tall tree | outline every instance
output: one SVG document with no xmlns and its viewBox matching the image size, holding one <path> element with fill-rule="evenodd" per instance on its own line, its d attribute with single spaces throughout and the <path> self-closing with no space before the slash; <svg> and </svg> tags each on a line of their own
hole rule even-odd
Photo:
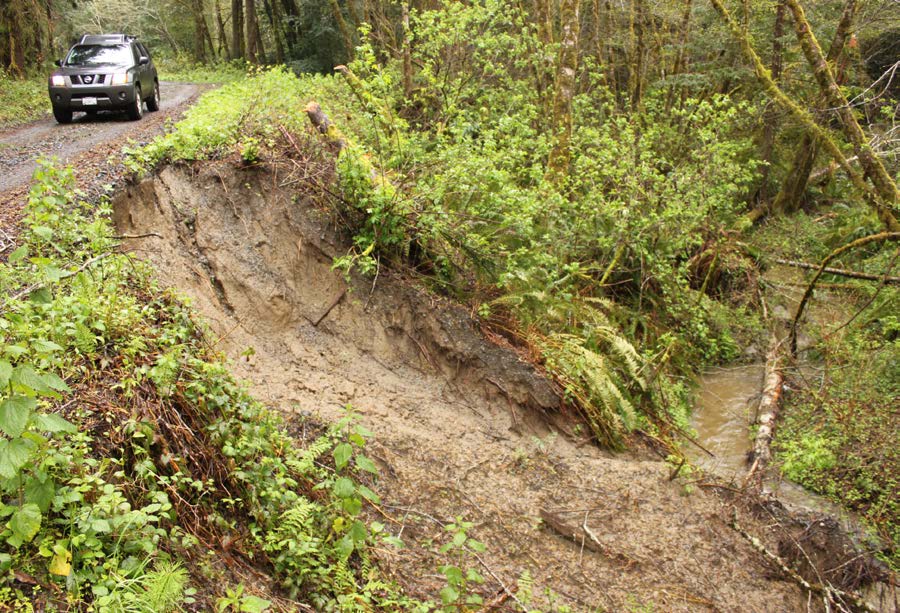
<svg viewBox="0 0 900 613">
<path fill-rule="evenodd" d="M 245 56 L 244 33 L 244 23 L 243 0 L 231 0 L 232 37 L 232 50 L 231 57 L 234 59 L 242 58 Z"/>
<path fill-rule="evenodd" d="M 789 212 L 798 209 L 806 189 L 809 178 L 820 148 L 819 144 L 809 132 L 805 132 L 797 149 L 788 172 L 771 207 L 774 212 Z M 847 0 L 830 46 L 826 60 L 829 64 L 834 65 L 839 61 L 850 33 L 852 24 L 859 5 L 858 0 Z M 839 74 L 837 79 L 843 79 L 844 74 Z"/>
<path fill-rule="evenodd" d="M 575 94 L 580 28 L 580 0 L 560 0 L 560 14 L 561 36 L 557 75 L 553 103 L 552 127 L 554 135 L 554 144 L 549 157 L 548 165 L 552 176 L 556 180 L 561 179 L 568 170 L 570 155 L 569 148 L 572 130 L 572 102 Z"/>
</svg>

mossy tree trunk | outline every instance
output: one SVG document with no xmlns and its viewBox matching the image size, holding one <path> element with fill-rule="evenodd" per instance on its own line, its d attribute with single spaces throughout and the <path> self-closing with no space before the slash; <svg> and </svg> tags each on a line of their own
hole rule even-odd
<svg viewBox="0 0 900 613">
<path fill-rule="evenodd" d="M 691 17 L 693 6 L 693 0 L 685 0 L 679 28 L 679 32 L 678 47 L 670 76 L 674 77 L 683 73 L 686 67 L 687 51 L 687 45 L 689 40 Z M 673 108 L 677 90 L 680 88 L 673 84 L 668 89 L 665 108 L 667 113 Z"/>
<path fill-rule="evenodd" d="M 232 37 L 232 50 L 231 55 L 232 59 L 245 58 L 244 26 L 243 0 L 232 0 L 231 5 Z"/>
<path fill-rule="evenodd" d="M 554 181 L 560 181 L 567 172 L 570 158 L 569 150 L 572 131 L 572 102 L 575 94 L 580 28 L 580 0 L 561 0 L 560 7 L 561 39 L 557 74 L 553 100 L 552 128 L 554 136 L 554 144 L 549 157 L 548 166 Z"/>
<path fill-rule="evenodd" d="M 769 173 L 773 160 L 775 140 L 778 125 L 779 113 L 776 105 L 771 102 L 764 115 L 762 140 L 760 148 L 761 158 L 765 163 L 761 171 L 760 185 L 757 195 L 757 202 L 768 202 L 769 195 L 768 193 Z M 773 26 L 772 41 L 772 56 L 770 64 L 770 68 L 773 80 L 778 84 L 781 80 L 783 57 L 782 37 L 784 33 L 784 19 L 786 8 L 783 0 L 777 3 Z"/>
<path fill-rule="evenodd" d="M 792 212 L 798 209 L 801 203 L 816 159 L 819 151 L 819 145 L 807 131 L 803 137 L 796 151 L 790 168 L 771 207 L 774 213 Z M 844 8 L 826 59 L 829 64 L 835 65 L 840 59 L 859 5 L 858 0 L 848 0 Z M 845 74 L 841 73 L 837 77 L 839 84 Z"/>
<path fill-rule="evenodd" d="M 207 61 L 206 50 L 206 40 L 207 36 L 204 35 L 205 24 L 203 0 L 192 0 L 191 5 L 191 9 L 194 25 L 194 56 L 197 62 L 204 63 Z"/>
<path fill-rule="evenodd" d="M 218 43 L 218 50 L 220 57 L 223 56 L 228 60 L 232 59 L 231 50 L 228 44 L 221 8 L 219 2 L 214 2 Z"/>
<path fill-rule="evenodd" d="M 256 14 L 256 5 L 255 0 L 245 0 L 245 11 L 246 39 L 246 51 L 247 59 L 253 63 L 258 63 L 258 24 Z"/>
<path fill-rule="evenodd" d="M 783 92 L 773 80 L 770 72 L 765 66 L 747 37 L 743 36 L 740 26 L 735 21 L 721 0 L 711 0 L 715 9 L 722 16 L 732 33 L 741 45 L 742 51 L 753 67 L 757 77 L 767 94 L 792 115 L 817 139 L 849 177 L 855 188 L 862 194 L 865 201 L 890 231 L 900 231 L 900 225 L 894 216 L 890 207 L 880 200 L 878 192 L 868 185 L 863 177 L 851 167 L 836 141 L 834 135 L 816 123 L 811 115 Z"/>
<path fill-rule="evenodd" d="M 343 12 L 337 0 L 330 0 L 330 5 L 333 18 L 341 35 L 344 44 L 345 50 L 348 60 L 353 60 L 355 52 L 355 47 L 351 31 L 344 17 Z"/>
<path fill-rule="evenodd" d="M 840 120 L 842 131 L 852 146 L 865 173 L 875 188 L 875 205 L 878 216 L 890 231 L 900 231 L 900 226 L 893 214 L 900 200 L 900 193 L 896 184 L 871 148 L 847 100 L 835 79 L 833 72 L 814 35 L 806 18 L 804 10 L 797 0 L 786 0 L 794 19 L 795 31 L 804 54 L 811 68 L 821 91 L 830 107 L 835 111 Z"/>
</svg>

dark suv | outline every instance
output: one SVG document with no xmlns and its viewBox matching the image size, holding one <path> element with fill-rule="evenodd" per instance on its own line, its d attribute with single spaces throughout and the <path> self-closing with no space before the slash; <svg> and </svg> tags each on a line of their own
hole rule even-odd
<svg viewBox="0 0 900 613">
<path fill-rule="evenodd" d="M 135 37 L 119 34 L 103 35 L 85 35 L 69 51 L 64 60 L 57 61 L 58 68 L 49 78 L 49 92 L 55 118 L 60 123 L 71 123 L 74 111 L 82 111 L 92 115 L 99 110 L 126 110 L 130 119 L 137 120 L 142 117 L 144 101 L 149 111 L 159 110 L 160 94 L 157 71 L 147 50 Z"/>
</svg>

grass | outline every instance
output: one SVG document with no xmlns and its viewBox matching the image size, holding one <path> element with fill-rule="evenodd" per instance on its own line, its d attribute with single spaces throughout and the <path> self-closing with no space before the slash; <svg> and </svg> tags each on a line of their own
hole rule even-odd
<svg viewBox="0 0 900 613">
<path fill-rule="evenodd" d="M 51 109 L 47 88 L 47 77 L 43 74 L 30 75 L 24 78 L 16 78 L 6 73 L 0 68 L 0 128 L 23 124 L 48 114 Z"/>
</svg>

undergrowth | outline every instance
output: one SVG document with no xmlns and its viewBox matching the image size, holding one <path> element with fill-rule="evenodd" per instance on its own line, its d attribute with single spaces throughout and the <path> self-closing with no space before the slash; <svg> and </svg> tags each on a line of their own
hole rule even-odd
<svg viewBox="0 0 900 613">
<path fill-rule="evenodd" d="M 47 74 L 36 74 L 23 78 L 17 78 L 0 69 L 0 128 L 28 122 L 46 115 L 50 112 L 50 101 L 47 89 Z M 2 152 L 2 143 L 0 143 L 0 152 Z"/>
<path fill-rule="evenodd" d="M 160 55 L 155 57 L 154 62 L 158 70 L 160 79 L 166 81 L 219 84 L 237 81 L 244 79 L 248 72 L 254 69 L 246 60 L 222 61 L 211 63 L 198 63 L 189 57 Z"/>
<path fill-rule="evenodd" d="M 371 546 L 398 545 L 388 533 L 359 519 L 364 502 L 379 499 L 365 484 L 376 470 L 365 454 L 367 433 L 349 413 L 304 448 L 288 435 L 280 418 L 252 398 L 228 372 L 190 311 L 177 297 L 156 287 L 144 265 L 116 252 L 105 204 L 95 211 L 77 199 L 72 171 L 42 162 L 29 197 L 20 245 L 0 268 L 3 311 L 0 320 L 0 481 L 3 550 L 0 554 L 0 605 L 11 609 L 169 611 L 192 603 L 211 610 L 210 593 L 225 598 L 230 575 L 205 563 L 209 550 L 239 566 L 249 560 L 274 578 L 274 594 L 282 604 L 296 599 L 320 610 L 411 609 L 420 606 L 405 599 L 374 570 L 368 553 Z M 252 594 L 240 594 L 236 611 L 252 598 L 261 611 L 272 603 Z"/>
<path fill-rule="evenodd" d="M 880 539 L 886 549 L 880 554 L 895 570 L 900 569 L 900 448 L 896 445 L 900 422 L 900 327 L 900 291 L 893 285 L 823 274 L 799 329 L 809 347 L 801 353 L 802 367 L 787 372 L 789 391 L 785 393 L 778 432 L 774 442 L 777 460 L 784 476 L 841 504 L 859 515 Z M 858 208 L 841 205 L 799 212 L 788 218 L 774 218 L 752 235 L 751 240 L 767 252 L 766 261 L 779 258 L 817 263 L 833 250 L 857 238 L 881 231 L 877 221 L 870 215 L 861 215 Z M 899 253 L 895 246 L 875 246 L 850 251 L 831 264 L 835 267 L 874 274 L 896 274 Z M 779 317 L 791 319 L 811 274 L 785 268 L 768 272 L 765 281 L 779 295 L 794 296 Z"/>
</svg>

